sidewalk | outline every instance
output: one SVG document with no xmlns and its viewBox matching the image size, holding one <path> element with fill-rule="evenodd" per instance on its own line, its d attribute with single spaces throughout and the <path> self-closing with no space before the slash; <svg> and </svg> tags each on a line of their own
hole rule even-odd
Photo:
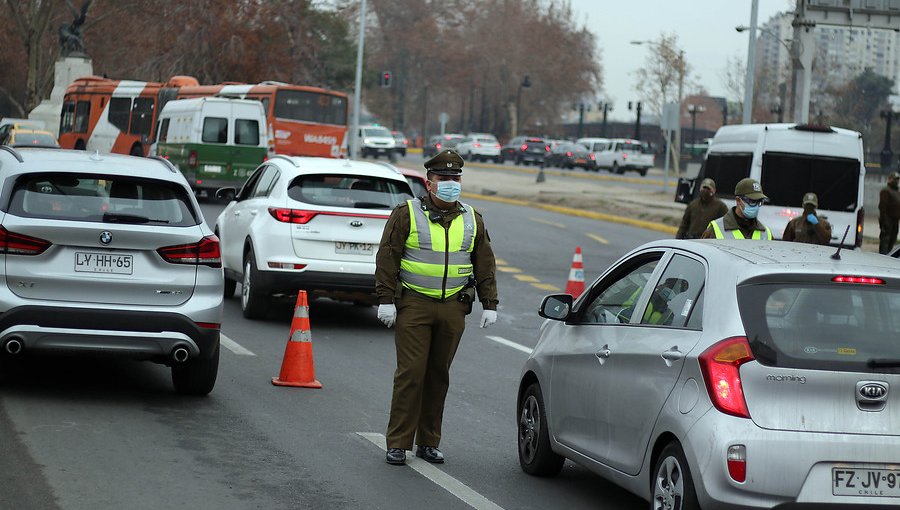
<svg viewBox="0 0 900 510">
<path fill-rule="evenodd" d="M 467 163 L 464 169 L 463 192 L 488 199 L 517 200 L 566 213 L 598 213 L 590 216 L 607 221 L 615 221 L 664 232 L 674 235 L 683 215 L 685 205 L 674 202 L 676 178 L 670 174 L 667 191 L 663 191 L 665 181 L 662 169 L 653 168 L 645 178 L 631 173 L 622 176 L 609 174 L 603 171 L 599 173 L 551 168 L 544 169 L 545 182 L 536 183 L 538 168 L 515 168 L 503 165 L 504 172 L 496 172 L 497 165 Z M 867 211 L 864 223 L 864 250 L 877 252 L 879 228 L 877 218 L 871 211 Z M 630 187 L 625 184 L 638 182 L 654 186 Z"/>
</svg>

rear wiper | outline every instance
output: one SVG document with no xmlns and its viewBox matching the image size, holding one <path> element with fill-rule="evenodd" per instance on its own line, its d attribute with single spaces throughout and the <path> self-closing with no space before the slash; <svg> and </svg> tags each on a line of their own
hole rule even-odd
<svg viewBox="0 0 900 510">
<path fill-rule="evenodd" d="M 356 202 L 354 205 L 355 208 L 392 208 L 392 206 L 388 204 L 385 204 L 373 202 Z"/>
<path fill-rule="evenodd" d="M 169 220 L 153 219 L 143 216 L 130 214 L 110 213 L 106 212 L 103 216 L 102 221 L 110 223 L 131 223 L 135 224 L 152 223 L 169 223 Z"/>
<path fill-rule="evenodd" d="M 870 368 L 900 368 L 900 359 L 881 358 L 881 359 L 872 358 L 867 361 L 867 366 Z"/>
</svg>

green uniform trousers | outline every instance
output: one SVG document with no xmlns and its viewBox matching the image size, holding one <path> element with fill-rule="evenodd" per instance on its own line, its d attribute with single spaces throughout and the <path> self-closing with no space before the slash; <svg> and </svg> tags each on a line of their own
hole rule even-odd
<svg viewBox="0 0 900 510">
<path fill-rule="evenodd" d="M 449 370 L 465 327 L 465 317 L 470 305 L 458 301 L 455 297 L 443 302 L 436 301 L 406 289 L 397 301 L 397 320 L 395 326 L 395 340 L 397 363 L 394 379 L 390 417 L 386 435 L 387 448 L 412 449 L 414 440 L 420 446 L 439 447 L 444 404 L 449 385 Z"/>
</svg>

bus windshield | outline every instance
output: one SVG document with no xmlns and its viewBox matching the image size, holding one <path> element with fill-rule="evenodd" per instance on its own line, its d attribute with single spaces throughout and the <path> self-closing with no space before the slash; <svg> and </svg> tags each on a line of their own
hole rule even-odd
<svg viewBox="0 0 900 510">
<path fill-rule="evenodd" d="M 285 119 L 326 124 L 345 125 L 347 116 L 347 106 L 345 98 L 316 92 L 289 90 L 278 90 L 276 94 L 274 111 L 275 117 Z"/>
</svg>

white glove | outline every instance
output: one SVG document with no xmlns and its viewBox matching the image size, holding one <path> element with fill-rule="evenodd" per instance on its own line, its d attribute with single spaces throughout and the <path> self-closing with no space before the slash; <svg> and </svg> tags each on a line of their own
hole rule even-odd
<svg viewBox="0 0 900 510">
<path fill-rule="evenodd" d="M 378 308 L 377 315 L 378 319 L 383 323 L 389 328 L 392 327 L 395 322 L 397 314 L 396 308 L 394 304 L 380 304 Z"/>
<path fill-rule="evenodd" d="M 497 311 L 493 310 L 484 310 L 481 319 L 480 328 L 485 328 L 489 326 L 494 324 L 497 320 Z"/>
</svg>

